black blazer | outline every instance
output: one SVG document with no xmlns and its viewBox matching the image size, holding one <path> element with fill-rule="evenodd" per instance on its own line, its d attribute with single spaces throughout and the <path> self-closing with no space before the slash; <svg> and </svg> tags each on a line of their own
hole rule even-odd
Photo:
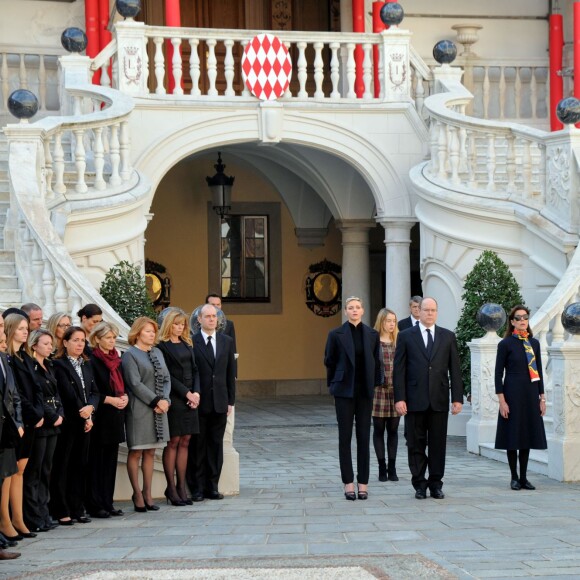
<svg viewBox="0 0 580 580">
<path fill-rule="evenodd" d="M 354 398 L 355 376 L 355 353 L 353 340 L 349 322 L 345 322 L 343 325 L 331 331 L 328 336 L 325 351 L 324 361 L 327 371 L 327 385 L 334 396 L 350 398 Z M 369 398 L 373 399 L 375 386 L 383 385 L 384 379 L 381 365 L 380 348 L 380 338 L 379 333 L 362 322 L 363 326 L 363 338 L 365 358 L 365 373 L 366 377 L 365 384 Z"/>
<path fill-rule="evenodd" d="M 32 428 L 44 417 L 44 404 L 41 389 L 37 381 L 37 377 L 34 368 L 34 361 L 25 351 L 20 351 L 19 356 L 15 355 L 9 357 L 15 381 L 20 397 L 22 409 L 22 418 L 25 427 Z"/>
<path fill-rule="evenodd" d="M 412 328 L 416 324 L 411 320 L 411 316 L 407 316 L 407 317 L 400 320 L 399 321 L 397 326 L 399 331 L 405 330 L 409 328 Z"/>
<path fill-rule="evenodd" d="M 54 360 L 55 375 L 57 380 L 58 390 L 61 398 L 65 413 L 65 422 L 70 428 L 81 429 L 84 433 L 84 421 L 79 414 L 79 410 L 86 405 L 93 405 L 96 410 L 98 407 L 100 395 L 96 386 L 91 365 L 89 361 L 84 361 L 82 368 L 85 386 L 84 389 L 79 376 L 68 359 L 66 356 Z"/>
<path fill-rule="evenodd" d="M 178 398 L 187 403 L 187 393 L 190 392 L 200 393 L 200 379 L 193 347 L 186 344 L 192 359 L 193 386 L 190 390 L 184 383 L 185 378 L 183 372 L 183 367 L 174 356 L 172 351 L 168 348 L 166 342 L 162 341 L 157 344 L 157 348 L 162 352 L 171 377 L 171 401 Z"/>
<path fill-rule="evenodd" d="M 0 352 L 0 357 L 5 374 L 3 374 L 2 387 L 0 392 L 2 408 L 2 413 L 0 413 L 0 439 L 3 443 L 11 441 L 13 442 L 9 447 L 14 447 L 19 440 L 18 428 L 23 427 L 20 397 L 14 380 L 14 376 L 6 354 Z M 4 434 L 4 440 L 1 439 Z M 8 431 L 5 434 L 4 430 Z"/>
<path fill-rule="evenodd" d="M 213 411 L 217 413 L 227 413 L 229 405 L 233 406 L 235 402 L 235 361 L 233 340 L 222 333 L 216 333 L 216 361 L 212 362 L 200 331 L 194 335 L 194 352 L 200 380 L 200 404 L 198 408 L 200 413 L 207 414 Z"/>
<path fill-rule="evenodd" d="M 395 402 L 403 401 L 407 402 L 407 410 L 412 412 L 428 410 L 429 406 L 435 411 L 447 412 L 449 408 L 449 389 L 453 402 L 463 403 L 463 385 L 455 333 L 435 325 L 434 344 L 431 359 L 428 358 L 420 327 L 415 326 L 398 334 L 394 363 L 393 377 Z"/>
<path fill-rule="evenodd" d="M 60 427 L 55 427 L 54 424 L 60 416 L 64 417 L 64 411 L 58 390 L 53 361 L 45 358 L 44 363 L 46 370 L 42 368 L 38 362 L 34 359 L 34 369 L 36 381 L 43 395 L 44 415 L 44 422 L 41 428 L 38 429 L 37 435 L 42 436 L 57 435 L 60 431 Z"/>
<path fill-rule="evenodd" d="M 103 402 L 107 396 L 115 397 L 110 382 L 110 373 L 103 361 L 94 356 L 92 348 L 90 358 L 90 362 L 92 369 L 95 383 L 98 393 L 99 404 L 96 412 L 93 418 L 94 422 L 94 426 L 91 432 L 91 443 L 96 439 L 103 445 L 112 445 L 121 443 L 126 440 L 125 433 L 125 409 L 119 409 Z M 118 370 L 122 373 L 120 365 Z"/>
<path fill-rule="evenodd" d="M 232 338 L 233 342 L 234 353 L 237 353 L 236 336 L 234 322 L 228 319 L 227 318 L 225 327 L 222 333 Z"/>
</svg>

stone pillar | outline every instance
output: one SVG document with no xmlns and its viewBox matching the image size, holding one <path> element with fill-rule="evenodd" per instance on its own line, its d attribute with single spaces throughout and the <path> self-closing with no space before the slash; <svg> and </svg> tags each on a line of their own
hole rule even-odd
<svg viewBox="0 0 580 580">
<path fill-rule="evenodd" d="M 466 445 L 469 452 L 480 455 L 480 445 L 484 443 L 493 443 L 495 439 L 499 406 L 494 380 L 497 345 L 501 341 L 496 332 L 488 332 L 484 337 L 468 342 L 471 352 L 471 399 L 472 415 L 466 426 Z"/>
<path fill-rule="evenodd" d="M 383 69 L 379 74 L 384 83 L 381 89 L 381 98 L 386 102 L 398 102 L 411 100 L 411 85 L 410 46 L 411 32 L 394 27 L 390 27 L 389 29 L 381 33 L 382 41 L 382 56 L 381 61 Z"/>
<path fill-rule="evenodd" d="M 371 220 L 340 220 L 335 223 L 342 233 L 343 258 L 342 263 L 342 303 L 344 309 L 344 300 L 350 296 L 358 296 L 363 300 L 365 311 L 363 320 L 366 324 L 370 324 L 370 273 L 369 250 L 369 232 L 376 224 Z"/>
<path fill-rule="evenodd" d="M 551 365 L 553 420 L 553 432 L 548 438 L 548 476 L 561 481 L 580 481 L 580 337 L 572 336 L 566 341 L 553 344 L 547 348 Z"/>
<path fill-rule="evenodd" d="M 67 93 L 66 87 L 73 88 L 73 87 L 86 88 L 91 84 L 90 75 L 91 58 L 76 54 L 69 55 L 61 56 L 58 61 L 59 73 L 59 90 L 60 110 L 62 116 L 68 116 L 81 113 L 80 108 L 80 99 L 78 97 L 76 107 L 73 96 Z"/>
<path fill-rule="evenodd" d="M 394 220 L 382 219 L 378 220 L 385 230 L 386 262 L 385 301 L 386 306 L 396 312 L 398 319 L 408 316 L 408 304 L 411 293 L 410 276 L 410 231 L 416 220 L 414 219 L 403 218 Z"/>
<path fill-rule="evenodd" d="M 136 95 L 148 94 L 147 80 L 148 76 L 148 58 L 146 49 L 145 24 L 141 22 L 136 22 L 132 20 L 120 21 L 115 24 L 115 35 L 117 42 L 118 72 L 117 86 L 119 90 L 127 94 Z M 165 61 L 166 70 L 172 64 Z"/>
<path fill-rule="evenodd" d="M 235 406 L 227 421 L 226 430 L 224 436 L 223 445 L 224 459 L 222 471 L 219 482 L 219 491 L 225 495 L 239 495 L 240 491 L 239 462 L 239 454 L 233 446 L 233 437 L 235 421 Z"/>
</svg>

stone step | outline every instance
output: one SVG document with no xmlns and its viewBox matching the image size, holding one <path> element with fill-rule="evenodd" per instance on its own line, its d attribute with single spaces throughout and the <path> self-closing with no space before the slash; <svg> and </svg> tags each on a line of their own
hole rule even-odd
<svg viewBox="0 0 580 580">
<path fill-rule="evenodd" d="M 0 296 L 4 290 L 14 289 L 18 289 L 18 277 L 15 275 L 9 276 L 11 275 L 2 275 L 0 278 Z"/>
<path fill-rule="evenodd" d="M 15 259 L 14 250 L 12 250 L 0 249 L 0 263 L 14 263 Z"/>
<path fill-rule="evenodd" d="M 14 276 L 16 275 L 16 271 L 15 264 L 12 262 L 0 262 L 0 276 Z"/>
<path fill-rule="evenodd" d="M 22 291 L 19 289 L 2 289 L 0 292 L 0 303 L 6 307 L 10 306 L 14 306 L 19 307 L 22 303 Z"/>
<path fill-rule="evenodd" d="M 528 467 L 529 470 L 544 475 L 548 475 L 548 460 L 547 451 L 531 450 Z M 492 443 L 480 445 L 480 454 L 484 457 L 507 463 L 507 458 L 505 450 L 496 450 Z M 509 469 L 506 472 L 506 481 L 509 480 Z"/>
</svg>

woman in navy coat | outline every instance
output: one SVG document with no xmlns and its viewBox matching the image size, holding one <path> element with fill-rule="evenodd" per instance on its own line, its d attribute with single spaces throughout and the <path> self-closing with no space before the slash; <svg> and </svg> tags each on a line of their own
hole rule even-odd
<svg viewBox="0 0 580 580">
<path fill-rule="evenodd" d="M 527 479 L 527 467 L 530 449 L 547 449 L 547 444 L 543 420 L 546 410 L 540 347 L 539 342 L 533 338 L 532 330 L 529 325 L 529 309 L 523 305 L 516 305 L 510 312 L 504 337 L 498 346 L 495 370 L 495 387 L 499 402 L 499 409 L 495 449 L 506 449 L 511 473 L 511 490 L 525 489 L 530 490 L 536 489 Z M 518 450 L 520 471 L 518 477 L 517 468 Z"/>
<path fill-rule="evenodd" d="M 357 496 L 354 490 L 354 476 L 351 454 L 351 444 L 353 424 L 356 418 L 358 499 L 365 500 L 368 496 L 368 484 L 370 465 L 370 431 L 374 389 L 383 383 L 383 377 L 380 361 L 380 347 L 379 334 L 361 321 L 364 311 L 362 300 L 356 297 L 348 297 L 345 302 L 345 313 L 348 320 L 342 326 L 330 332 L 327 340 L 324 362 L 327 369 L 327 384 L 334 398 L 339 432 L 339 459 L 342 479 L 346 500 L 355 500 Z"/>
</svg>

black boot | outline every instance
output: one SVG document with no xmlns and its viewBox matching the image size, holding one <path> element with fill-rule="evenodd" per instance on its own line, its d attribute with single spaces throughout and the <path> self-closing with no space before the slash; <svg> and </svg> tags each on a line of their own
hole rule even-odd
<svg viewBox="0 0 580 580">
<path fill-rule="evenodd" d="M 388 480 L 387 475 L 387 470 L 386 463 L 385 459 L 380 459 L 378 460 L 379 468 L 379 474 L 378 478 L 380 482 L 385 482 Z"/>
<path fill-rule="evenodd" d="M 397 475 L 395 464 L 395 459 L 389 459 L 388 462 L 388 480 L 391 481 L 399 481 L 399 479 Z"/>
</svg>

